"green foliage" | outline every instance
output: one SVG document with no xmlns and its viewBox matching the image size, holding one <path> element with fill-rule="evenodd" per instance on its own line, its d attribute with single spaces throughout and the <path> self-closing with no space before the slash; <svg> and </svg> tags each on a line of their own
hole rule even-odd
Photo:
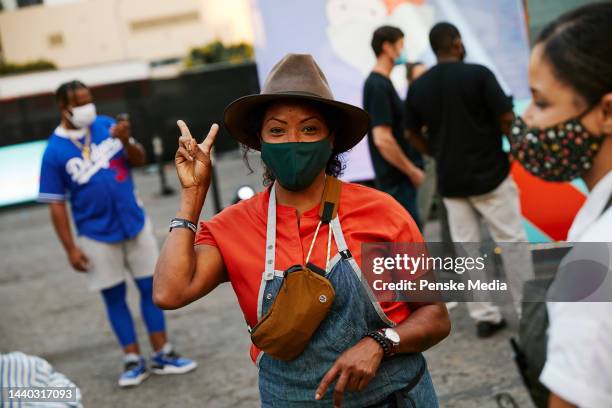
<svg viewBox="0 0 612 408">
<path fill-rule="evenodd" d="M 252 60 L 254 54 L 252 45 L 243 42 L 225 46 L 220 40 L 215 40 L 201 47 L 192 49 L 186 59 L 185 64 L 189 68 L 201 65 L 223 62 L 240 62 Z"/>
<path fill-rule="evenodd" d="M 0 64 L 0 76 L 10 75 L 17 74 L 40 71 L 53 70 L 57 69 L 56 65 L 50 61 L 42 60 L 33 61 L 21 64 L 8 63 L 4 63 Z"/>
</svg>

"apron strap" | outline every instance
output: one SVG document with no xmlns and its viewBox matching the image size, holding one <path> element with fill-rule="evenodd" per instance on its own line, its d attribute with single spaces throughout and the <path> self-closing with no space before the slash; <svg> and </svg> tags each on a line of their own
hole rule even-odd
<svg viewBox="0 0 612 408">
<path fill-rule="evenodd" d="M 333 233 L 337 248 L 339 253 L 344 257 L 343 253 L 348 254 L 350 258 L 350 252 L 348 252 L 348 248 L 341 228 L 338 215 L 330 221 L 330 226 Z"/>
<path fill-rule="evenodd" d="M 376 312 L 383 323 L 387 325 L 387 327 L 394 327 L 397 325 L 386 315 L 365 279 L 362 279 L 362 273 L 359 266 L 347 247 L 338 216 L 337 216 L 329 223 L 334 236 L 339 253 L 343 259 L 346 259 L 350 264 L 357 277 L 360 281 Z"/>
<path fill-rule="evenodd" d="M 271 186 L 270 192 L 267 219 L 266 237 L 265 266 L 263 280 L 271 280 L 274 278 L 275 262 L 275 253 L 276 231 L 276 206 L 275 183 Z"/>
</svg>

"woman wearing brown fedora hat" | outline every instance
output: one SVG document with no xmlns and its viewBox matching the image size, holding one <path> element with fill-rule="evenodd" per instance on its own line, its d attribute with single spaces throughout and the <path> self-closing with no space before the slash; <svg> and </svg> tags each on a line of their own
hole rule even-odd
<svg viewBox="0 0 612 408">
<path fill-rule="evenodd" d="M 222 282 L 231 282 L 247 322 L 253 343 L 250 356 L 259 368 L 259 384 L 262 407 L 346 406 L 353 407 L 439 406 L 422 352 L 441 341 L 450 332 L 450 321 L 443 303 L 377 302 L 370 287 L 361 280 L 361 244 L 368 242 L 422 242 L 422 236 L 409 214 L 388 195 L 366 187 L 336 180 L 343 167 L 337 156 L 355 146 L 368 130 L 368 116 L 363 110 L 334 100 L 324 75 L 310 55 L 289 54 L 272 69 L 260 94 L 246 96 L 231 103 L 225 110 L 225 124 L 231 135 L 249 148 L 259 150 L 267 171 L 268 189 L 230 207 L 196 227 L 210 182 L 210 151 L 219 128 L 215 123 L 203 142 L 197 145 L 183 121 L 175 163 L 182 188 L 181 204 L 157 264 L 154 292 L 155 302 L 163 308 L 179 308 L 205 295 Z"/>
</svg>

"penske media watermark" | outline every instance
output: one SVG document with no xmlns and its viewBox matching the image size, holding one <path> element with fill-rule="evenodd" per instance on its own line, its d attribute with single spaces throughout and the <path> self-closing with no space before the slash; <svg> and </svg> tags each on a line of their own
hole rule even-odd
<svg viewBox="0 0 612 408">
<path fill-rule="evenodd" d="M 467 286 L 465 283 L 452 281 L 448 282 L 432 282 L 425 279 L 418 279 L 417 281 L 403 280 L 396 282 L 385 282 L 380 279 L 376 279 L 372 285 L 373 289 L 377 291 L 396 290 L 402 291 L 409 290 L 415 291 L 418 290 L 441 291 L 463 291 L 467 290 L 490 291 L 508 291 L 507 283 L 499 280 L 495 280 L 491 282 L 487 282 L 479 280 L 474 281 L 468 280 Z"/>
<path fill-rule="evenodd" d="M 499 301 L 503 303 L 538 302 L 612 302 L 612 242 L 557 243 L 533 244 L 522 242 L 451 243 L 429 242 L 425 243 L 372 243 L 362 244 L 362 278 L 379 302 L 390 301 L 459 301 L 466 302 Z"/>
<path fill-rule="evenodd" d="M 472 243 L 466 248 L 457 248 L 441 243 L 369 243 L 362 246 L 363 277 L 379 301 L 440 301 L 444 300 L 477 301 L 480 297 L 473 294 L 485 292 L 489 294 L 506 295 L 510 288 L 503 275 L 489 273 L 495 269 L 493 252 L 481 249 L 479 243 Z"/>
<path fill-rule="evenodd" d="M 377 276 L 390 271 L 413 275 L 423 271 L 443 271 L 452 272 L 461 275 L 468 271 L 477 271 L 481 272 L 485 270 L 485 261 L 488 255 L 484 253 L 482 256 L 472 257 L 431 256 L 424 253 L 415 255 L 405 253 L 401 254 L 397 253 L 392 256 L 378 256 L 373 258 L 372 272 Z M 420 290 L 453 291 L 476 290 L 507 291 L 507 283 L 496 280 L 491 282 L 467 279 L 467 283 L 454 281 L 444 282 L 430 281 L 424 277 L 416 280 L 402 279 L 398 281 L 386 282 L 382 279 L 374 279 L 372 286 L 376 291 L 393 290 Z"/>
</svg>

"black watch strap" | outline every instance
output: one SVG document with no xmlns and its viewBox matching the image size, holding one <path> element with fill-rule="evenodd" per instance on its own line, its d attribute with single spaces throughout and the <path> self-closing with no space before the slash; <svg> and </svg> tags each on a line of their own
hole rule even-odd
<svg viewBox="0 0 612 408">
<path fill-rule="evenodd" d="M 175 228 L 185 228 L 189 229 L 195 233 L 197 232 L 197 226 L 192 222 L 188 220 L 180 218 L 173 218 L 170 223 L 169 227 L 169 231 L 171 231 Z"/>
<path fill-rule="evenodd" d="M 390 342 L 378 331 L 371 331 L 367 333 L 366 333 L 364 337 L 369 337 L 373 339 L 377 342 L 379 343 L 383 350 L 384 356 L 390 356 L 392 353 L 392 348 Z"/>
</svg>

